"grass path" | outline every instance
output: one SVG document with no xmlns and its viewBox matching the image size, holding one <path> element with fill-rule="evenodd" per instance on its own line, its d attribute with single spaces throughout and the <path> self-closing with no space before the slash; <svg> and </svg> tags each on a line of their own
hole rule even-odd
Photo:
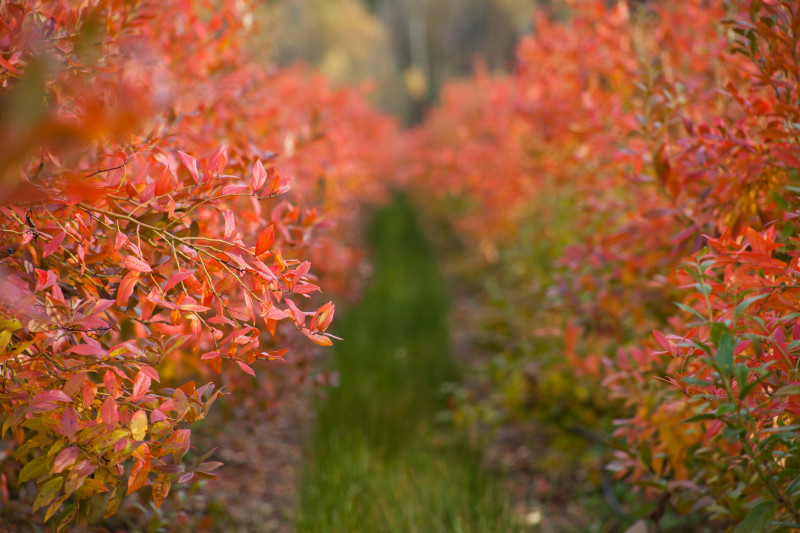
<svg viewBox="0 0 800 533">
<path fill-rule="evenodd" d="M 469 444 L 462 430 L 437 422 L 437 415 L 445 408 L 439 391 L 442 383 L 458 379 L 458 368 L 451 355 L 447 322 L 448 298 L 432 252 L 417 221 L 415 212 L 402 197 L 376 214 L 369 231 L 375 274 L 362 300 L 337 323 L 334 332 L 346 339 L 336 345 L 333 365 L 340 373 L 340 386 L 331 390 L 327 398 L 318 404 L 316 426 L 308 438 L 296 524 L 299 532 L 511 532 L 507 502 L 499 478 L 480 469 L 480 450 Z"/>
</svg>

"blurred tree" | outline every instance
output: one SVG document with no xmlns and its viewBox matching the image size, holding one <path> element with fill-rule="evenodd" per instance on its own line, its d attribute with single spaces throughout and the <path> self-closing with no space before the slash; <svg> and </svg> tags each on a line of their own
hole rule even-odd
<svg viewBox="0 0 800 533">
<path fill-rule="evenodd" d="M 516 40 L 530 29 L 530 11 L 543 0 L 278 0 L 270 9 L 279 11 L 271 19 L 277 21 L 274 34 L 278 61 L 282 63 L 304 60 L 313 64 L 338 83 L 352 83 L 370 79 L 377 83 L 376 100 L 381 106 L 412 121 L 419 119 L 427 106 L 435 99 L 440 87 L 450 78 L 470 73 L 477 57 L 492 71 L 505 70 L 511 65 Z"/>
</svg>

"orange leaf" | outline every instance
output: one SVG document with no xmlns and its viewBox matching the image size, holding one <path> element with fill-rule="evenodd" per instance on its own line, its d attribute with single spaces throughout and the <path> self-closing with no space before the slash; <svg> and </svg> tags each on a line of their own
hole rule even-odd
<svg viewBox="0 0 800 533">
<path fill-rule="evenodd" d="M 255 255 L 259 256 L 267 251 L 272 245 L 274 241 L 274 229 L 271 224 L 268 228 L 261 232 L 256 242 Z"/>
<path fill-rule="evenodd" d="M 316 344 L 322 346 L 332 346 L 332 340 L 328 337 L 324 335 L 311 333 L 305 329 L 301 329 L 302 333 Z"/>
<path fill-rule="evenodd" d="M 134 465 L 131 470 L 130 476 L 128 480 L 128 487 L 126 495 L 129 495 L 142 487 L 146 483 L 150 468 L 150 459 L 148 454 L 147 460 L 138 460 Z"/>
</svg>

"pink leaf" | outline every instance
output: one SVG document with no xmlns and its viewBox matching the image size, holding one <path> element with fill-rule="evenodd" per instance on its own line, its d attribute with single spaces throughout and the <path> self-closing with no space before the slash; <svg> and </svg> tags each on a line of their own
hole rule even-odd
<svg viewBox="0 0 800 533">
<path fill-rule="evenodd" d="M 234 215 L 232 210 L 228 209 L 223 214 L 225 222 L 224 238 L 226 239 L 230 238 L 235 230 L 236 226 Z"/>
<path fill-rule="evenodd" d="M 673 348 L 672 346 L 663 334 L 660 331 L 654 330 L 653 331 L 654 336 L 658 344 L 668 352 L 672 352 Z"/>
<path fill-rule="evenodd" d="M 133 271 L 144 273 L 148 273 L 152 271 L 151 267 L 144 261 L 140 259 L 133 256 L 125 256 L 124 263 L 126 267 Z"/>
<path fill-rule="evenodd" d="M 257 160 L 253 167 L 252 178 L 252 186 L 253 192 L 258 192 L 264 185 L 266 181 L 267 174 L 260 160 Z"/>
<path fill-rule="evenodd" d="M 79 452 L 78 447 L 68 447 L 59 452 L 55 459 L 53 467 L 51 471 L 53 473 L 59 473 L 74 463 L 78 456 Z"/>
<path fill-rule="evenodd" d="M 185 167 L 189 170 L 196 184 L 199 180 L 199 175 L 195 158 L 183 152 L 178 151 L 179 158 Z"/>
<path fill-rule="evenodd" d="M 249 186 L 242 184 L 230 184 L 232 185 L 227 185 L 222 189 L 221 193 L 224 197 L 224 195 L 232 195 L 242 192 L 240 191 L 246 190 Z"/>
<path fill-rule="evenodd" d="M 256 376 L 256 375 L 253 369 L 248 365 L 242 361 L 238 360 L 236 360 L 236 362 L 241 369 L 248 374 L 249 374 L 254 377 Z"/>
</svg>

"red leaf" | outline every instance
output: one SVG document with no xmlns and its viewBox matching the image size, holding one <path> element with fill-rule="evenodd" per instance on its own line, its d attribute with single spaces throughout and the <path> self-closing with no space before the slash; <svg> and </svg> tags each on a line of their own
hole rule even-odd
<svg viewBox="0 0 800 533">
<path fill-rule="evenodd" d="M 73 439 L 79 428 L 79 421 L 76 410 L 70 406 L 64 410 L 60 418 L 60 425 L 61 433 L 71 441 Z"/>
<path fill-rule="evenodd" d="M 57 281 L 57 276 L 52 270 L 44 271 L 36 268 L 37 277 L 37 281 L 35 291 L 37 292 L 48 288 L 54 285 Z"/>
<path fill-rule="evenodd" d="M 101 357 L 107 355 L 107 351 L 102 348 L 102 347 L 90 344 L 80 344 L 71 347 L 67 351 L 67 353 L 75 353 L 79 355 L 92 356 L 97 356 Z"/>
<path fill-rule="evenodd" d="M 242 361 L 238 360 L 236 360 L 236 362 L 241 369 L 248 374 L 249 374 L 254 377 L 256 376 L 255 371 L 248 365 Z"/>
<path fill-rule="evenodd" d="M 111 370 L 107 370 L 104 374 L 103 379 L 105 387 L 107 391 L 113 398 L 119 398 L 122 394 L 122 390 L 120 386 L 117 378 L 117 374 Z"/>
<path fill-rule="evenodd" d="M 227 147 L 221 145 L 209 159 L 206 165 L 203 181 L 207 182 L 213 178 L 213 174 L 224 168 L 226 160 L 225 152 Z"/>
<path fill-rule="evenodd" d="M 233 260 L 244 270 L 253 270 L 253 267 L 248 264 L 241 256 L 228 252 L 224 253 Z"/>
<path fill-rule="evenodd" d="M 767 254 L 768 252 L 767 241 L 757 232 L 748 226 L 745 230 L 745 234 L 751 247 L 753 251 L 759 254 Z"/>
<path fill-rule="evenodd" d="M 42 257 L 47 257 L 57 251 L 60 247 L 66 235 L 66 232 L 62 231 L 52 238 L 50 242 L 44 247 Z"/>
<path fill-rule="evenodd" d="M 152 381 L 160 382 L 160 378 L 158 373 L 156 369 L 150 366 L 146 365 L 142 365 L 139 371 L 150 377 Z"/>
<path fill-rule="evenodd" d="M 295 280 L 299 280 L 308 273 L 311 265 L 309 261 L 303 261 L 295 270 Z"/>
<path fill-rule="evenodd" d="M 36 394 L 33 399 L 33 402 L 65 402 L 72 403 L 72 398 L 71 398 L 61 390 L 47 390 Z"/>
<path fill-rule="evenodd" d="M 130 242 L 128 238 L 122 232 L 118 232 L 115 239 L 115 244 L 114 249 L 117 251 Z"/>
<path fill-rule="evenodd" d="M 66 394 L 71 397 L 78 393 L 82 387 L 85 382 L 87 372 L 79 372 L 72 375 L 68 378 L 64 388 Z"/>
<path fill-rule="evenodd" d="M 149 390 L 151 383 L 151 378 L 146 374 L 140 370 L 137 374 L 134 380 L 132 394 L 130 400 L 135 402 L 141 399 Z"/>
<path fill-rule="evenodd" d="M 221 354 L 217 351 L 212 351 L 214 352 L 208 352 L 203 354 L 202 353 L 201 360 L 207 360 L 217 358 L 219 358 Z"/>
<path fill-rule="evenodd" d="M 126 267 L 133 271 L 144 273 L 148 273 L 152 271 L 151 267 L 144 261 L 140 259 L 133 256 L 125 256 L 124 263 Z"/>
<path fill-rule="evenodd" d="M 101 413 L 103 422 L 109 426 L 114 426 L 118 424 L 119 420 L 119 412 L 117 402 L 110 396 L 108 396 L 102 406 Z"/>
<path fill-rule="evenodd" d="M 198 312 L 204 312 L 209 310 L 210 308 L 206 306 L 201 306 L 201 305 L 186 303 L 188 304 L 181 304 L 177 306 L 179 310 Z"/>
<path fill-rule="evenodd" d="M 172 176 L 169 167 L 166 167 L 161 173 L 157 181 L 155 187 L 155 196 L 159 197 L 164 195 L 172 190 Z"/>
<path fill-rule="evenodd" d="M 303 313 L 297 307 L 292 301 L 287 298 L 285 300 L 290 309 L 291 315 L 297 323 L 298 325 L 303 326 L 305 323 L 305 317 Z"/>
<path fill-rule="evenodd" d="M 319 286 L 310 283 L 296 286 L 292 289 L 292 292 L 303 295 L 308 294 L 320 290 Z"/>
</svg>

